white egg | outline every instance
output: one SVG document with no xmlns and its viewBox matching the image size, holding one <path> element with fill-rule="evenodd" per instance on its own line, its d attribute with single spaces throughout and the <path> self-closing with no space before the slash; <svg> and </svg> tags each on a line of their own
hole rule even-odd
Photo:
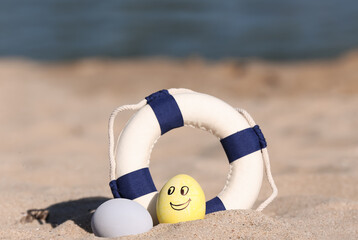
<svg viewBox="0 0 358 240">
<path fill-rule="evenodd" d="M 118 237 L 122 236 L 138 234 L 146 232 L 150 230 L 153 226 L 153 222 L 151 217 L 149 213 L 143 206 L 136 202 L 131 200 L 120 198 L 109 200 L 100 205 L 95 212 L 92 218 L 91 225 L 93 231 L 96 236 L 101 237 Z"/>
</svg>

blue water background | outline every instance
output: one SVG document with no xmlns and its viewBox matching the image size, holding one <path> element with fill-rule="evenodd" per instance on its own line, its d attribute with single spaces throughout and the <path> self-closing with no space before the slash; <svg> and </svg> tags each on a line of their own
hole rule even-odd
<svg viewBox="0 0 358 240">
<path fill-rule="evenodd" d="M 111 57 L 115 58 L 153 56 L 185 57 L 196 55 L 211 59 L 220 59 L 230 57 L 259 57 L 271 59 L 287 59 L 320 58 L 335 56 L 358 46 L 358 0 L 226 0 L 222 1 L 212 0 L 157 0 L 153 1 L 143 0 L 0 0 L 0 57 L 11 56 L 27 57 L 42 60 L 68 60 L 86 57 Z"/>
</svg>

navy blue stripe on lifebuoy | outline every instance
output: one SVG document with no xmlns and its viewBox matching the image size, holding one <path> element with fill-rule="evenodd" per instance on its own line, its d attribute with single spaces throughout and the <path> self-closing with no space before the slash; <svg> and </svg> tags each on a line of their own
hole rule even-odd
<svg viewBox="0 0 358 240">
<path fill-rule="evenodd" d="M 124 198 L 132 200 L 147 194 L 153 192 L 157 191 L 149 171 L 149 168 L 143 168 L 124 175 L 120 177 L 116 180 L 111 180 L 110 185 L 114 198 Z"/>
<path fill-rule="evenodd" d="M 240 158 L 257 151 L 267 146 L 265 139 L 258 125 L 257 125 L 252 128 L 248 128 L 241 131 L 235 133 L 227 137 L 220 140 L 226 154 L 230 163 Z"/>
<path fill-rule="evenodd" d="M 184 125 L 184 121 L 180 110 L 178 105 L 173 96 L 169 94 L 168 90 L 161 90 L 146 97 L 147 102 L 153 110 L 156 116 L 160 126 L 162 135 L 172 129 L 180 127 Z"/>
<path fill-rule="evenodd" d="M 112 180 L 109 184 L 112 194 L 114 198 L 121 198 L 120 194 L 119 194 L 117 185 L 116 180 Z"/>
<path fill-rule="evenodd" d="M 214 212 L 226 210 L 226 209 L 220 198 L 216 197 L 206 202 L 206 214 L 208 214 Z"/>
</svg>

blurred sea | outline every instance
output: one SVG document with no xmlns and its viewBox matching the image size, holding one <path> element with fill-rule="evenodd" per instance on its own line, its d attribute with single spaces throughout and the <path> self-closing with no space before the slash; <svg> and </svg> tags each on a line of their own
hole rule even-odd
<svg viewBox="0 0 358 240">
<path fill-rule="evenodd" d="M 0 57 L 9 56 L 18 56 L 44 60 L 67 60 L 95 56 L 116 58 L 121 57 L 156 56 L 186 57 L 196 55 L 211 59 L 218 59 L 230 57 L 259 57 L 271 59 L 295 59 L 331 57 L 358 46 L 358 0 L 228 0 L 224 1 L 210 0 L 152 0 L 38 0 L 0 0 Z"/>
</svg>

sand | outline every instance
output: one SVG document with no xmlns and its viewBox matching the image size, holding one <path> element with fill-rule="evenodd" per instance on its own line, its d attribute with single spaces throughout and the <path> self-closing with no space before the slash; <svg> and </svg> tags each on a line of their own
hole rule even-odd
<svg viewBox="0 0 358 240">
<path fill-rule="evenodd" d="M 160 224 L 147 233 L 123 239 L 358 239 L 358 138 L 357 134 L 358 118 L 358 52 L 352 52 L 336 59 L 298 62 L 269 62 L 256 59 L 229 60 L 214 62 L 198 59 L 175 60 L 162 58 L 132 60 L 89 59 L 65 63 L 43 63 L 20 59 L 0 59 L 0 66 L 0 180 L 0 239 L 95 239 L 90 227 L 91 214 L 103 202 L 112 197 L 108 185 L 107 123 L 110 112 L 117 106 L 137 102 L 153 92 L 164 88 L 183 87 L 214 95 L 234 106 L 246 109 L 260 126 L 267 139 L 273 174 L 279 190 L 278 198 L 262 212 L 251 210 L 224 211 L 207 215 L 204 220 L 174 224 Z M 208 200 L 212 198 L 223 188 L 228 170 L 226 158 L 219 142 L 208 133 L 197 130 L 182 128 L 165 134 L 158 142 L 152 154 L 150 168 L 158 189 L 175 174 L 184 173 L 191 175 L 201 184 Z M 23 218 L 31 208 L 48 210 L 48 219 L 25 223 Z M 270 194 L 269 184 L 265 181 L 255 207 Z M 131 113 L 119 115 L 116 125 L 117 135 Z"/>
</svg>

